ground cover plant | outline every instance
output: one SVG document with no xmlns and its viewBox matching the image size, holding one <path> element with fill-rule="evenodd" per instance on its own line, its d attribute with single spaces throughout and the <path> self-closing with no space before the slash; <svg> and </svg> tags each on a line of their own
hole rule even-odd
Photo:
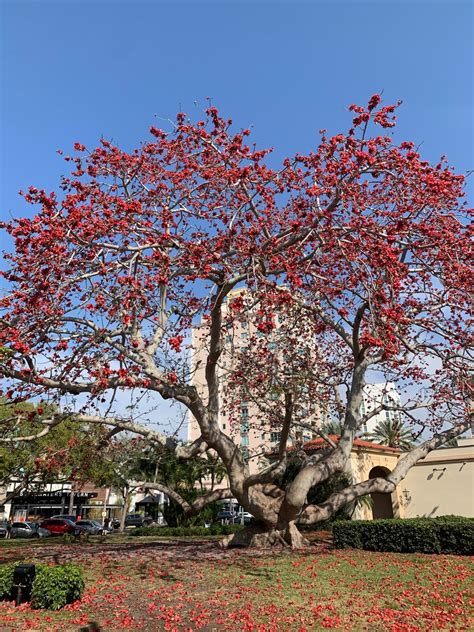
<svg viewBox="0 0 474 632">
<path fill-rule="evenodd" d="M 31 549 L 31 554 L 76 561 L 86 568 L 86 589 L 81 600 L 57 612 L 35 611 L 24 605 L 17 609 L 7 602 L 0 603 L 0 630 L 26 629 L 73 632 L 93 619 L 106 631 L 137 630 L 188 632 L 196 630 L 243 630 L 259 632 L 301 632 L 326 629 L 407 632 L 434 630 L 470 630 L 472 622 L 469 618 L 469 586 L 474 566 L 471 559 L 462 556 L 376 553 L 363 551 L 333 550 L 319 545 L 301 552 L 278 552 L 219 549 L 216 543 L 194 544 L 188 542 L 172 545 L 134 540 L 131 544 L 88 545 L 83 548 L 62 546 Z M 6 561 L 19 554 L 28 554 L 23 547 L 18 549 L 6 548 L 4 556 Z"/>
<path fill-rule="evenodd" d="M 227 525 L 218 523 L 210 526 L 211 527 L 200 526 L 178 527 L 144 527 L 135 529 L 130 532 L 130 535 L 134 537 L 141 536 L 165 537 L 170 536 L 207 536 L 226 535 L 238 532 L 243 528 L 242 525 L 236 524 Z"/>
</svg>

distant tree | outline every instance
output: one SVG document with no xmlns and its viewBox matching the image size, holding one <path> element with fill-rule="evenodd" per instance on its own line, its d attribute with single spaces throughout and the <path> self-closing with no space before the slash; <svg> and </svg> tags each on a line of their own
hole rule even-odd
<svg viewBox="0 0 474 632">
<path fill-rule="evenodd" d="M 162 509 L 166 521 L 173 526 L 201 522 L 215 514 L 216 504 L 204 505 L 199 512 L 189 515 L 177 499 L 184 499 L 191 504 L 214 489 L 225 477 L 225 468 L 218 457 L 209 453 L 188 459 L 178 458 L 175 453 L 157 445 L 152 445 L 144 439 L 129 433 L 122 433 L 102 443 L 100 447 L 100 457 L 101 467 L 96 470 L 94 480 L 98 485 L 111 487 L 121 492 L 124 502 L 120 520 L 120 530 L 124 529 L 126 516 L 130 509 L 130 502 L 135 491 L 145 492 L 162 489 L 168 497 Z"/>
<path fill-rule="evenodd" d="M 328 420 L 322 425 L 321 429 L 325 434 L 330 435 L 334 435 L 341 436 L 343 429 L 343 423 L 339 420 L 334 419 L 332 420 Z"/>
<path fill-rule="evenodd" d="M 26 489 L 47 483 L 71 482 L 78 490 L 84 483 L 95 480 L 104 464 L 98 456 L 97 445 L 107 433 L 105 429 L 95 426 L 85 426 L 73 421 L 64 420 L 59 424 L 50 426 L 44 423 L 59 411 L 55 405 L 44 403 L 23 402 L 14 403 L 3 397 L 0 400 L 0 484 L 5 490 L 4 496 L 0 498 L 0 504 L 4 504 Z M 6 487 L 13 483 L 13 490 L 6 492 Z"/>
<path fill-rule="evenodd" d="M 367 438 L 374 441 L 379 444 L 386 445 L 393 448 L 397 448 L 403 451 L 408 451 L 412 449 L 415 444 L 413 437 L 413 432 L 399 419 L 395 418 L 393 419 L 387 419 L 383 420 L 375 427 L 373 432 L 366 434 Z"/>
<path fill-rule="evenodd" d="M 141 458 L 139 468 L 139 475 L 145 481 L 152 481 L 154 490 L 162 488 L 165 492 L 171 490 L 191 504 L 201 497 L 214 490 L 224 479 L 226 475 L 225 467 L 217 455 L 209 452 L 200 456 L 185 459 L 177 457 L 174 452 L 164 449 L 154 448 L 150 450 L 145 450 Z M 219 506 L 214 503 L 204 506 L 198 513 L 191 515 L 185 512 L 180 502 L 169 496 L 163 508 L 164 517 L 169 526 L 189 525 L 203 522 L 214 518 Z"/>
</svg>

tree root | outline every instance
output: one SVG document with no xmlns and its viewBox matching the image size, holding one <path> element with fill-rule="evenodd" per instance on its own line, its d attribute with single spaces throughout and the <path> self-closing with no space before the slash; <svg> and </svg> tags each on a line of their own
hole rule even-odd
<svg viewBox="0 0 474 632">
<path fill-rule="evenodd" d="M 280 529 L 271 529 L 261 524 L 251 525 L 238 532 L 225 537 L 220 543 L 221 548 L 231 548 L 235 547 L 250 548 L 268 549 L 277 547 L 297 549 L 309 546 L 309 542 L 299 531 L 294 523 L 290 523 L 286 528 Z"/>
</svg>

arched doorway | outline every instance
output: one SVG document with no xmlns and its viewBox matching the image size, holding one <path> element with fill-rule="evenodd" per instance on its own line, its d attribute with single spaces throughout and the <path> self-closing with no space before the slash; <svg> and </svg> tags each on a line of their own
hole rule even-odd
<svg viewBox="0 0 474 632">
<path fill-rule="evenodd" d="M 391 494 L 387 493 L 371 493 L 372 503 L 372 511 L 373 519 L 387 519 L 394 518 L 393 504 Z M 380 466 L 376 466 L 369 471 L 369 479 L 378 478 L 386 478 L 390 471 L 386 468 Z"/>
</svg>

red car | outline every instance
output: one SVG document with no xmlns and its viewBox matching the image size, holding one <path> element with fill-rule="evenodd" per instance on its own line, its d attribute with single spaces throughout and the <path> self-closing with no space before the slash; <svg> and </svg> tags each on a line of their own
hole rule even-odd
<svg viewBox="0 0 474 632">
<path fill-rule="evenodd" d="M 78 535 L 86 531 L 80 527 L 76 526 L 77 525 L 68 519 L 56 518 L 45 519 L 41 524 L 41 528 L 48 529 L 51 533 L 51 535 L 60 535 L 67 534 Z"/>
</svg>

